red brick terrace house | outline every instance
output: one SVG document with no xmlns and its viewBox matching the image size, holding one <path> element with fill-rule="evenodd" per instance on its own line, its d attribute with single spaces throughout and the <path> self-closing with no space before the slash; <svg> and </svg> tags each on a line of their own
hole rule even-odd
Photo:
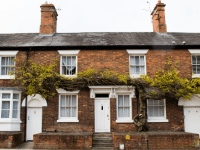
<svg viewBox="0 0 200 150">
<path fill-rule="evenodd" d="M 53 63 L 55 59 L 59 59 L 58 69 L 62 75 L 69 76 L 74 76 L 76 72 L 81 72 L 90 69 L 108 68 L 118 73 L 126 74 L 134 77 L 138 77 L 142 74 L 147 74 L 153 76 L 158 70 L 162 68 L 167 56 L 174 62 L 179 61 L 180 76 L 190 78 L 189 74 L 193 73 L 193 77 L 200 77 L 200 33 L 168 33 L 165 21 L 165 4 L 158 1 L 152 13 L 153 25 L 153 32 L 99 33 L 56 33 L 57 13 L 53 4 L 45 4 L 41 6 L 41 20 L 40 33 L 10 34 L 0 34 L 0 147 L 5 148 L 10 148 L 15 147 L 24 141 L 33 140 L 34 148 L 89 149 L 93 147 L 99 148 L 99 146 L 117 149 L 143 149 L 150 148 L 159 149 L 166 148 L 170 149 L 175 148 L 195 148 L 199 140 L 200 128 L 200 95 L 194 95 L 190 101 L 167 99 L 163 99 L 158 101 L 152 100 L 148 100 L 147 110 L 148 114 L 148 125 L 151 132 L 143 133 L 138 133 L 136 125 L 133 122 L 133 117 L 138 113 L 138 100 L 136 96 L 134 87 L 128 88 L 125 86 L 90 86 L 88 90 L 74 91 L 70 92 L 62 89 L 58 89 L 56 94 L 53 98 L 43 99 L 39 94 L 34 97 L 28 96 L 27 102 L 21 90 L 14 87 L 11 79 L 14 77 L 8 74 L 11 65 L 15 65 L 13 58 L 24 60 L 28 59 L 40 64 L 49 64 Z M 100 136 L 104 135 L 104 139 Z"/>
</svg>

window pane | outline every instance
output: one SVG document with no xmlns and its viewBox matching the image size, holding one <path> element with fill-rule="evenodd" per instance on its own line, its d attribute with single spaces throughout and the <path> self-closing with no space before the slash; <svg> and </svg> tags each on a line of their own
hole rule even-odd
<svg viewBox="0 0 200 150">
<path fill-rule="evenodd" d="M 60 105 L 63 106 L 65 106 L 65 95 L 61 95 L 61 101 Z"/>
<path fill-rule="evenodd" d="M 2 109 L 10 109 L 10 101 L 2 101 Z"/>
<path fill-rule="evenodd" d="M 72 106 L 72 96 L 70 94 L 69 99 L 69 106 Z"/>
<path fill-rule="evenodd" d="M 14 66 L 14 57 L 11 57 L 10 61 L 10 65 L 13 66 Z"/>
<path fill-rule="evenodd" d="M 66 106 L 69 106 L 69 102 L 70 104 L 69 100 L 69 96 L 66 96 Z"/>
<path fill-rule="evenodd" d="M 2 118 L 9 118 L 9 114 L 10 110 L 2 110 L 1 117 Z"/>
<path fill-rule="evenodd" d="M 196 56 L 192 56 L 192 64 L 196 64 Z"/>
<path fill-rule="evenodd" d="M 140 65 L 144 65 L 144 56 L 140 56 Z"/>
<path fill-rule="evenodd" d="M 65 66 L 62 66 L 62 75 L 66 75 L 67 72 L 65 71 L 67 71 Z"/>
<path fill-rule="evenodd" d="M 19 94 L 13 94 L 13 99 L 17 99 L 18 101 L 19 97 Z"/>
<path fill-rule="evenodd" d="M 74 75 L 76 72 L 76 67 L 74 66 L 72 66 L 71 75 Z"/>
<path fill-rule="evenodd" d="M 76 66 L 76 56 L 72 56 L 72 65 L 75 66 Z"/>
<path fill-rule="evenodd" d="M 4 57 L 2 57 L 1 61 L 1 65 L 6 65 L 6 58 Z"/>
<path fill-rule="evenodd" d="M 141 69 L 140 74 L 145 74 L 144 70 L 144 66 L 141 66 L 140 69 L 140 71 Z"/>
<path fill-rule="evenodd" d="M 196 72 L 197 67 L 198 66 L 194 65 L 192 66 L 193 74 L 197 74 L 197 70 Z"/>
<path fill-rule="evenodd" d="M 4 93 L 2 95 L 2 99 L 10 99 L 10 94 Z"/>
<path fill-rule="evenodd" d="M 68 107 L 66 109 L 66 117 L 70 117 L 70 113 L 71 109 L 72 108 Z"/>
<path fill-rule="evenodd" d="M 158 108 L 160 108 L 158 106 L 154 106 L 154 117 L 158 117 L 159 116 L 159 112 Z"/>
<path fill-rule="evenodd" d="M 163 100 L 159 100 L 159 105 L 164 105 L 164 98 Z"/>
<path fill-rule="evenodd" d="M 138 65 L 139 65 L 139 56 L 135 56 L 135 64 Z"/>
<path fill-rule="evenodd" d="M 67 56 L 67 65 L 71 65 L 71 56 Z"/>
<path fill-rule="evenodd" d="M 154 100 L 154 105 L 159 105 L 159 100 Z"/>
<path fill-rule="evenodd" d="M 197 74 L 200 74 L 200 65 L 198 65 L 197 68 Z"/>
<path fill-rule="evenodd" d="M 130 56 L 130 65 L 135 65 L 135 60 L 134 56 Z"/>
<path fill-rule="evenodd" d="M 62 56 L 62 65 L 66 66 L 67 65 L 66 62 L 66 56 Z"/>
<path fill-rule="evenodd" d="M 159 115 L 157 116 L 161 117 L 164 117 L 164 106 L 160 106 L 159 109 Z"/>
<path fill-rule="evenodd" d="M 18 109 L 18 101 L 13 101 L 13 109 Z"/>
<path fill-rule="evenodd" d="M 135 74 L 134 69 L 134 67 L 132 65 L 130 68 L 130 72 L 131 74 Z"/>
<path fill-rule="evenodd" d="M 124 117 L 130 117 L 130 108 L 129 107 L 125 107 L 124 110 Z"/>
<path fill-rule="evenodd" d="M 140 74 L 140 67 L 138 66 L 136 66 L 136 74 Z"/>
<path fill-rule="evenodd" d="M 74 95 L 72 95 L 72 106 L 76 106 L 76 96 Z"/>
<path fill-rule="evenodd" d="M 118 117 L 123 117 L 123 108 L 122 107 L 118 107 Z"/>
<path fill-rule="evenodd" d="M 61 107 L 61 112 L 60 110 L 61 114 L 60 116 L 63 117 L 65 117 L 65 107 Z"/>
<path fill-rule="evenodd" d="M 148 105 L 153 105 L 153 101 L 155 100 L 149 99 L 148 100 Z"/>
<path fill-rule="evenodd" d="M 76 117 L 76 107 L 73 107 L 72 110 L 72 116 L 70 117 Z"/>
<path fill-rule="evenodd" d="M 12 118 L 17 118 L 18 114 L 18 110 L 13 110 Z"/>
<path fill-rule="evenodd" d="M 124 95 L 124 106 L 130 106 L 129 101 L 129 95 Z"/>
<path fill-rule="evenodd" d="M 6 67 L 1 67 L 1 75 L 6 75 Z"/>
<path fill-rule="evenodd" d="M 71 75 L 71 66 L 68 66 L 67 69 L 67 74 L 65 75 Z"/>
<path fill-rule="evenodd" d="M 200 64 L 200 56 L 197 56 L 197 64 Z"/>
<path fill-rule="evenodd" d="M 148 117 L 153 117 L 153 106 L 148 106 Z"/>
<path fill-rule="evenodd" d="M 123 106 L 123 95 L 119 95 L 118 98 L 118 106 Z"/>
</svg>

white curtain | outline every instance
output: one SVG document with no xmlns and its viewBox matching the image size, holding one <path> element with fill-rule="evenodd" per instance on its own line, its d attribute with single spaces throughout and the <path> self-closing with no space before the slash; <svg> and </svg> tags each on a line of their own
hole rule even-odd
<svg viewBox="0 0 200 150">
<path fill-rule="evenodd" d="M 9 118 L 10 106 L 10 101 L 2 101 L 2 107 L 1 118 Z"/>
<path fill-rule="evenodd" d="M 18 114 L 18 102 L 17 101 L 13 101 L 13 111 L 12 118 L 17 118 Z"/>
<path fill-rule="evenodd" d="M 155 100 L 149 99 L 148 102 L 148 116 L 151 117 L 164 117 L 164 99 L 162 100 Z"/>
</svg>

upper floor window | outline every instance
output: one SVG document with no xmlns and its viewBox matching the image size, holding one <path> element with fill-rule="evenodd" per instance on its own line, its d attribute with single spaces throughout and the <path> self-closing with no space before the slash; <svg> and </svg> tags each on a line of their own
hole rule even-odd
<svg viewBox="0 0 200 150">
<path fill-rule="evenodd" d="M 192 71 L 194 75 L 199 74 L 200 74 L 200 55 L 193 55 L 192 58 Z"/>
<path fill-rule="evenodd" d="M 14 70 L 15 64 L 14 59 L 18 51 L 3 51 L 5 52 L 0 52 L 0 79 L 13 79 L 14 77 Z"/>
<path fill-rule="evenodd" d="M 159 100 L 148 99 L 147 102 L 147 110 L 148 118 L 148 122 L 168 122 L 168 120 L 166 118 L 166 103 L 165 99 Z"/>
<path fill-rule="evenodd" d="M 60 74 L 62 75 L 69 76 L 73 76 L 78 72 L 77 63 L 77 55 L 79 52 L 79 50 L 60 50 L 57 52 L 59 52 L 61 56 L 60 57 Z"/>
<path fill-rule="evenodd" d="M 57 89 L 57 91 L 59 94 L 59 114 L 57 122 L 79 122 L 78 117 L 78 92 L 80 91 L 66 91 L 62 89 Z"/>
<path fill-rule="evenodd" d="M 127 51 L 129 54 L 129 68 L 130 76 L 136 78 L 140 77 L 140 75 L 142 75 L 146 74 L 146 58 L 145 54 L 149 51 L 147 50 L 127 50 Z"/>
<path fill-rule="evenodd" d="M 1 91 L 0 94 L 0 120 L 1 122 L 3 118 L 4 121 L 8 120 L 6 121 L 10 120 L 11 121 L 14 120 L 18 120 L 19 122 L 20 118 L 20 108 L 21 94 L 20 94 L 21 92 L 5 91 Z"/>
</svg>

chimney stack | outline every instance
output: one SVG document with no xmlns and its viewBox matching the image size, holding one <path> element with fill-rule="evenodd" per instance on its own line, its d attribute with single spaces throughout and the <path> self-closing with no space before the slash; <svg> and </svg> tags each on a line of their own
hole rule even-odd
<svg viewBox="0 0 200 150">
<path fill-rule="evenodd" d="M 152 15 L 153 27 L 153 32 L 163 33 L 167 33 L 167 30 L 165 22 L 165 5 L 163 2 L 162 4 L 160 0 L 159 0 L 151 14 Z"/>
<path fill-rule="evenodd" d="M 56 33 L 57 20 L 57 16 L 58 16 L 57 12 L 53 4 L 43 4 L 39 7 L 41 7 L 41 21 L 40 30 L 40 34 L 53 34 L 54 32 Z"/>
</svg>

